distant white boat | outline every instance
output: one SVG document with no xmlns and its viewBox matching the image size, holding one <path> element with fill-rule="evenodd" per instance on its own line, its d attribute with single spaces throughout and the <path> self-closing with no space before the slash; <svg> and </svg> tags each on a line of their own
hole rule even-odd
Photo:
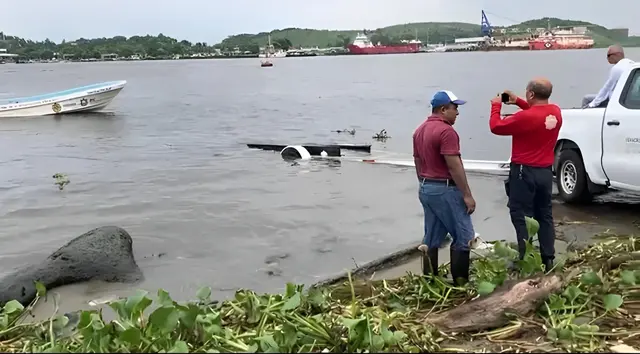
<svg viewBox="0 0 640 354">
<path fill-rule="evenodd" d="M 266 58 L 268 62 L 269 57 L 270 58 L 283 58 L 287 56 L 287 52 L 283 51 L 280 49 L 276 51 L 274 46 L 272 44 L 270 35 L 268 35 L 268 44 L 265 48 L 264 52 L 260 53 L 259 53 L 258 57 L 261 58 Z M 273 66 L 271 65 L 266 65 L 269 66 Z"/>
<path fill-rule="evenodd" d="M 446 52 L 447 51 L 447 47 L 444 45 L 427 45 L 425 52 L 430 53 Z"/>
<path fill-rule="evenodd" d="M 261 53 L 259 54 L 259 58 L 283 58 L 287 56 L 287 52 L 280 50 L 279 50 L 269 54 L 265 53 Z"/>
<path fill-rule="evenodd" d="M 5 99 L 0 99 L 0 118 L 17 117 L 30 117 L 101 110 L 111 102 L 119 93 L 123 89 L 127 82 L 123 80 L 90 85 L 52 93 L 28 97 Z"/>
<path fill-rule="evenodd" d="M 273 67 L 273 64 L 269 59 L 270 56 L 269 51 L 274 48 L 273 47 L 271 43 L 271 38 L 269 34 L 268 39 L 268 45 L 265 52 L 266 57 L 265 55 L 266 60 L 262 60 L 261 63 L 261 67 Z"/>
</svg>

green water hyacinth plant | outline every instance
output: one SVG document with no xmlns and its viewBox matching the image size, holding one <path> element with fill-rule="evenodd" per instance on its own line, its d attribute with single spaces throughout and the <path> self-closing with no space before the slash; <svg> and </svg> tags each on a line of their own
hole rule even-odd
<svg viewBox="0 0 640 354">
<path fill-rule="evenodd" d="M 57 314 L 42 322 L 27 322 L 28 315 L 37 302 L 51 295 L 37 282 L 38 294 L 33 303 L 25 307 L 14 301 L 6 303 L 0 313 L 0 351 L 7 352 L 249 352 L 494 352 L 504 351 L 537 352 L 543 351 L 608 352 L 614 343 L 640 347 L 640 257 L 638 240 L 631 236 L 607 236 L 586 249 L 566 255 L 554 271 L 565 276 L 560 290 L 548 294 L 532 313 L 522 316 L 504 313 L 504 325 L 477 331 L 450 333 L 429 323 L 429 319 L 483 298 L 497 296 L 508 283 L 528 280 L 532 275 L 541 276 L 542 266 L 533 246 L 529 244 L 527 257 L 517 270 L 509 271 L 508 263 L 518 259 L 515 246 L 500 242 L 495 244 L 491 253 L 473 262 L 471 282 L 465 286 L 455 286 L 444 278 L 423 276 L 410 273 L 398 279 L 375 281 L 351 278 L 336 284 L 306 289 L 301 285 L 288 284 L 280 294 L 258 294 L 249 290 L 238 290 L 234 297 L 220 302 L 212 301 L 210 287 L 199 289 L 195 301 L 175 302 L 166 291 L 160 290 L 153 296 L 145 291 L 111 302 L 105 311 L 112 311 L 116 318 L 107 322 L 101 310 L 80 311 L 64 315 Z"/>
<path fill-rule="evenodd" d="M 52 176 L 55 179 L 54 184 L 58 186 L 59 190 L 63 190 L 66 185 L 70 183 L 70 181 L 67 175 L 61 173 L 57 173 Z"/>
</svg>

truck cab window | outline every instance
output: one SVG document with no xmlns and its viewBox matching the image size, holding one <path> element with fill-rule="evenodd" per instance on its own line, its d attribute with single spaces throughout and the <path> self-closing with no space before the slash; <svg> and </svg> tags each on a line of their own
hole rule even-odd
<svg viewBox="0 0 640 354">
<path fill-rule="evenodd" d="M 635 69 L 631 74 L 629 79 L 626 84 L 621 95 L 620 104 L 626 108 L 631 109 L 636 109 L 640 110 L 640 69 Z"/>
</svg>

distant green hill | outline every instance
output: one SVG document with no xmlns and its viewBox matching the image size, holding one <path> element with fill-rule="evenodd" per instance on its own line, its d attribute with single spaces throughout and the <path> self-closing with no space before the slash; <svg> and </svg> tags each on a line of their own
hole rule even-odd
<svg viewBox="0 0 640 354">
<path fill-rule="evenodd" d="M 215 46 L 225 49 L 231 50 L 235 47 L 239 47 L 241 51 L 250 50 L 250 46 L 266 46 L 269 34 L 273 43 L 275 47 L 283 47 L 283 40 L 287 38 L 294 47 L 343 47 L 352 42 L 356 35 L 365 31 L 364 29 L 356 30 L 324 30 L 293 28 L 288 28 L 255 34 L 242 34 L 230 36 Z M 384 44 L 396 42 L 405 39 L 415 39 L 416 35 L 421 41 L 431 43 L 452 42 L 455 38 L 480 36 L 480 25 L 453 22 L 445 23 L 427 22 L 429 23 L 412 23 L 390 26 L 374 30 L 367 30 L 373 42 L 380 42 Z"/>
<path fill-rule="evenodd" d="M 323 30 L 292 28 L 254 34 L 241 34 L 228 37 L 215 47 L 230 50 L 238 46 L 241 50 L 252 50 L 256 47 L 266 45 L 270 34 L 274 46 L 287 48 L 287 40 L 293 47 L 340 47 L 352 42 L 357 33 L 365 30 Z M 368 31 L 371 36 L 372 41 L 387 44 L 397 42 L 404 39 L 413 39 L 417 36 L 420 40 L 426 43 L 450 43 L 456 38 L 481 36 L 481 28 L 479 24 L 456 22 L 426 22 L 395 25 Z M 604 47 L 614 43 L 619 43 L 626 46 L 640 46 L 640 37 L 634 36 L 621 39 L 618 33 L 599 25 L 583 21 L 567 20 L 556 18 L 543 18 L 524 22 L 507 28 L 536 28 L 545 27 L 586 26 L 593 37 L 597 47 Z"/>
</svg>

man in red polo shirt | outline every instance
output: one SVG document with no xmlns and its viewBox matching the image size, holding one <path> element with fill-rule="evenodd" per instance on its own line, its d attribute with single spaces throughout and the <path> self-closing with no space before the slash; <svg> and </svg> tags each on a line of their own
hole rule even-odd
<svg viewBox="0 0 640 354">
<path fill-rule="evenodd" d="M 516 105 L 523 110 L 502 119 L 501 112 L 502 103 L 500 95 L 491 100 L 490 131 L 497 135 L 512 136 L 512 146 L 510 172 L 506 185 L 511 219 L 517 235 L 520 259 L 524 258 L 528 233 L 525 221 L 525 216 L 531 217 L 538 221 L 540 226 L 538 234 L 542 261 L 547 272 L 553 267 L 555 235 L 552 212 L 552 186 L 553 182 L 552 167 L 555 156 L 554 150 L 562 123 L 561 109 L 557 105 L 549 103 L 553 85 L 547 80 L 542 78 L 530 81 L 526 88 L 525 99 L 520 98 L 510 92 L 506 91 L 510 98 L 508 103 Z"/>
<path fill-rule="evenodd" d="M 423 241 L 426 251 L 423 263 L 423 271 L 425 275 L 432 274 L 437 275 L 438 263 L 438 251 L 448 233 L 454 238 L 451 247 L 451 274 L 454 282 L 467 281 L 469 276 L 470 243 L 475 235 L 470 215 L 475 211 L 475 203 L 469 187 L 460 154 L 459 137 L 453 126 L 458 115 L 458 106 L 467 103 L 457 98 L 451 91 L 437 91 L 431 100 L 432 114 L 415 131 L 413 137 L 413 153 L 417 175 L 420 184 L 419 198 L 424 210 L 424 226 L 425 232 Z"/>
</svg>

